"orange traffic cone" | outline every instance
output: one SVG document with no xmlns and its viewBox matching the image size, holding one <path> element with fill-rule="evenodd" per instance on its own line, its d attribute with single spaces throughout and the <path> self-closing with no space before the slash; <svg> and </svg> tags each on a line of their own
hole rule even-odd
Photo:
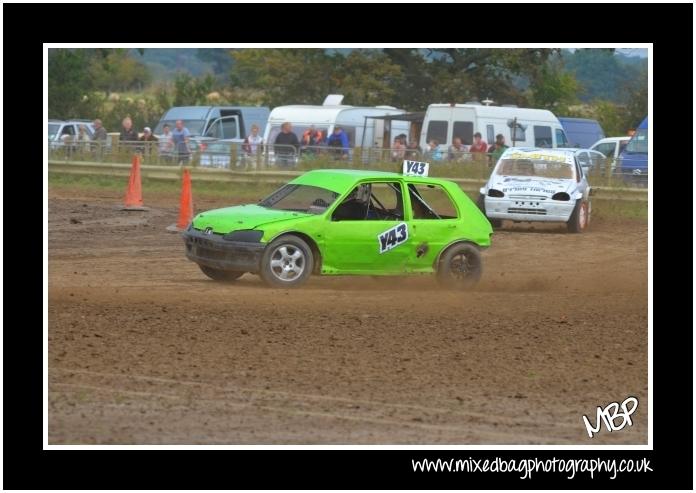
<svg viewBox="0 0 696 493">
<path fill-rule="evenodd" d="M 150 210 L 148 208 L 143 206 L 140 166 L 140 155 L 134 154 L 132 161 L 132 166 L 124 202 L 124 206 L 120 208 L 121 210 L 136 211 Z"/>
<path fill-rule="evenodd" d="M 180 202 L 180 208 L 179 217 L 177 223 L 173 224 L 166 228 L 169 232 L 179 232 L 185 230 L 186 228 L 193 218 L 193 205 L 190 173 L 189 169 L 185 168 L 184 167 L 182 179 L 182 188 Z"/>
</svg>

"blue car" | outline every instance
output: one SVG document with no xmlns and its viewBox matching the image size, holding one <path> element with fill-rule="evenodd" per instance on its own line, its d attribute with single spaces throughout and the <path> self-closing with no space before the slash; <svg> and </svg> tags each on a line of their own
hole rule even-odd
<svg viewBox="0 0 696 493">
<path fill-rule="evenodd" d="M 617 167 L 625 181 L 641 186 L 647 186 L 649 169 L 648 160 L 648 116 L 641 123 L 633 136 L 619 157 Z"/>
<path fill-rule="evenodd" d="M 563 127 L 572 147 L 581 148 L 588 148 L 599 140 L 605 138 L 604 132 L 601 126 L 596 120 L 581 118 L 559 117 L 558 119 Z"/>
</svg>

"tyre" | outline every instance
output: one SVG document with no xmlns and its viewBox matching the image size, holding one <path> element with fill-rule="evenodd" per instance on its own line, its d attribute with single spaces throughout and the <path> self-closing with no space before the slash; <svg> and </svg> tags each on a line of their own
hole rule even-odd
<svg viewBox="0 0 696 493">
<path fill-rule="evenodd" d="M 301 238 L 293 235 L 285 235 L 271 242 L 265 249 L 261 262 L 260 277 L 269 285 L 273 287 L 284 288 L 296 287 L 304 283 L 311 275 L 314 265 L 314 260 L 312 251 L 308 244 Z"/>
<path fill-rule="evenodd" d="M 477 284 L 482 274 L 482 260 L 478 248 L 473 245 L 465 243 L 461 243 L 451 247 L 442 254 L 438 267 L 437 276 L 438 282 L 445 287 L 455 289 L 466 289 L 472 287 Z"/>
<path fill-rule="evenodd" d="M 479 208 L 487 218 L 489 222 L 493 228 L 500 228 L 502 225 L 502 220 L 495 218 L 488 218 L 486 214 L 485 207 L 485 197 L 483 194 L 479 194 L 479 197 L 476 203 Z"/>
<path fill-rule="evenodd" d="M 589 224 L 591 207 L 589 202 L 581 199 L 578 200 L 574 209 L 567 223 L 568 231 L 572 233 L 581 233 L 585 231 Z"/>
<path fill-rule="evenodd" d="M 217 269 L 202 265 L 199 265 L 199 267 L 204 274 L 210 278 L 216 281 L 231 282 L 237 279 L 242 276 L 245 272 L 233 271 L 228 271 Z"/>
</svg>

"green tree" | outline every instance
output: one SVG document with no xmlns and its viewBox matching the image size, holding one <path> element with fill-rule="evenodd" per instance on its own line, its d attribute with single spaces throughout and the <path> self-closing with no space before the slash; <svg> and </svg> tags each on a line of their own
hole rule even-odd
<svg viewBox="0 0 696 493">
<path fill-rule="evenodd" d="M 648 70 L 646 65 L 640 71 L 636 78 L 624 86 L 624 93 L 626 96 L 626 128 L 635 128 L 642 121 L 644 117 L 648 115 Z"/>
<path fill-rule="evenodd" d="M 94 89 L 108 92 L 125 91 L 136 88 L 141 89 L 151 81 L 151 76 L 146 66 L 140 61 L 132 57 L 127 49 L 99 49 L 88 51 L 89 60 L 89 70 Z"/>
<path fill-rule="evenodd" d="M 529 91 L 528 102 L 531 107 L 544 109 L 548 109 L 559 115 L 564 115 L 568 113 L 570 106 L 578 102 L 578 96 L 581 92 L 580 85 L 573 75 L 564 70 L 562 64 L 559 60 L 548 60 L 537 72 L 529 87 Z"/>
<path fill-rule="evenodd" d="M 233 60 L 230 51 L 227 49 L 211 48 L 198 48 L 196 54 L 197 58 L 207 63 L 211 63 L 214 71 L 215 75 L 224 79 L 227 79 L 232 66 Z"/>
<path fill-rule="evenodd" d="M 272 107 L 287 104 L 321 104 L 325 96 L 335 88 L 332 66 L 338 54 L 331 55 L 322 49 L 236 49 L 231 51 L 234 63 L 230 79 L 233 86 L 262 91 L 264 103 Z"/>
<path fill-rule="evenodd" d="M 88 57 L 84 50 L 60 49 L 49 49 L 48 54 L 48 112 L 49 118 L 63 119 L 80 116 L 86 106 L 84 98 L 94 87 L 88 69 Z"/>
</svg>

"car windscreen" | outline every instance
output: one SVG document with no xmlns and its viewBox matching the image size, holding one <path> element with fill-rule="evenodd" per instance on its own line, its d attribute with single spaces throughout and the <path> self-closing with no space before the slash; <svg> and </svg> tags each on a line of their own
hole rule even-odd
<svg viewBox="0 0 696 493">
<path fill-rule="evenodd" d="M 314 214 L 320 214 L 326 211 L 340 194 L 324 188 L 315 186 L 294 184 L 287 184 L 271 194 L 260 202 L 259 205 L 271 209 L 293 211 Z"/>
<path fill-rule="evenodd" d="M 631 153 L 635 153 L 648 154 L 648 129 L 638 129 L 632 138 L 627 145 L 625 151 Z"/>
<path fill-rule="evenodd" d="M 60 129 L 60 125 L 58 124 L 48 124 L 48 139 L 50 140 L 54 140 Z"/>
<path fill-rule="evenodd" d="M 574 178 L 574 166 L 565 162 L 536 159 L 502 159 L 496 168 L 496 174 L 504 176 L 530 176 L 548 178 L 553 178 L 570 179 Z"/>
<path fill-rule="evenodd" d="M 204 120 L 183 120 L 184 127 L 187 128 L 192 135 L 201 135 L 206 121 Z M 156 127 L 154 131 L 155 135 L 161 135 L 163 132 L 163 128 L 164 124 L 169 124 L 170 128 L 170 131 L 174 131 L 175 127 L 176 120 L 162 120 Z"/>
</svg>

